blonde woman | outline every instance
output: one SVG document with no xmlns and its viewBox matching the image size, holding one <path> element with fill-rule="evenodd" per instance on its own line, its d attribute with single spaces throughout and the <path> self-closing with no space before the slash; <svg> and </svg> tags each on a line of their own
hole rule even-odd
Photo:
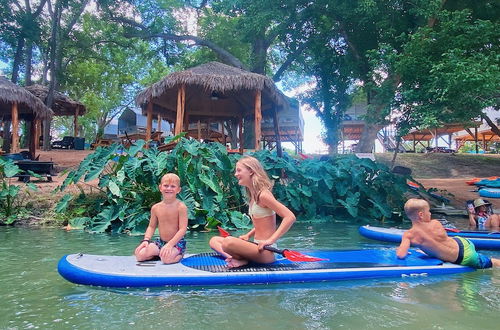
<svg viewBox="0 0 500 330">
<path fill-rule="evenodd" d="M 250 261 L 258 263 L 271 263 L 275 261 L 274 253 L 263 249 L 267 245 L 276 247 L 276 241 L 288 231 L 296 219 L 295 215 L 284 205 L 280 202 L 276 200 L 271 191 L 273 184 L 260 163 L 256 158 L 248 156 L 244 156 L 237 162 L 234 176 L 238 179 L 238 184 L 246 188 L 247 195 L 249 206 L 249 213 L 254 227 L 247 233 L 238 238 L 229 236 L 227 237 L 213 237 L 210 241 L 210 247 L 225 257 L 229 268 L 240 267 L 245 265 Z M 276 213 L 282 218 L 281 224 L 277 228 L 276 221 Z M 253 237 L 253 242 L 258 243 L 254 244 L 248 241 Z"/>
</svg>

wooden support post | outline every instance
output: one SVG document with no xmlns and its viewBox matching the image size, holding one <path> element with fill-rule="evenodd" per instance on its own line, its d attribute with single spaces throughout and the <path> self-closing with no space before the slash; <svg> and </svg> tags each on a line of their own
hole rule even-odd
<svg viewBox="0 0 500 330">
<path fill-rule="evenodd" d="M 32 160 L 34 160 L 36 156 L 36 146 L 38 145 L 39 137 L 37 133 L 37 124 L 38 120 L 34 118 L 30 121 L 30 130 L 31 134 L 30 135 L 29 148 L 29 152 Z"/>
<path fill-rule="evenodd" d="M 243 154 L 244 150 L 243 139 L 243 117 L 240 117 L 239 120 L 239 150 L 240 154 Z"/>
<path fill-rule="evenodd" d="M 201 122 L 199 119 L 197 122 L 197 140 L 200 141 L 201 139 Z"/>
<path fill-rule="evenodd" d="M 73 123 L 74 125 L 74 137 L 77 137 L 79 133 L 78 130 L 78 119 L 79 111 L 79 107 L 78 105 L 75 111 Z"/>
<path fill-rule="evenodd" d="M 12 140 L 11 153 L 19 153 L 20 149 L 19 148 L 19 127 L 18 110 L 18 106 L 17 102 L 13 102 L 11 110 L 12 128 Z"/>
<path fill-rule="evenodd" d="M 185 86 L 181 85 L 178 90 L 177 105 L 177 109 L 175 127 L 174 135 L 177 135 L 183 131 L 184 119 L 185 97 Z"/>
<path fill-rule="evenodd" d="M 282 157 L 283 155 L 281 143 L 281 139 L 280 132 L 278 117 L 277 112 L 277 107 L 274 107 L 273 112 L 273 121 L 274 125 L 276 142 L 277 152 L 278 157 Z"/>
<path fill-rule="evenodd" d="M 435 149 L 436 153 L 438 149 L 438 131 L 436 127 L 435 129 Z"/>
<path fill-rule="evenodd" d="M 262 113 L 261 112 L 261 91 L 257 90 L 255 94 L 255 103 L 254 101 L 255 106 L 254 110 L 255 116 L 255 151 L 260 150 L 261 130 Z"/>
<path fill-rule="evenodd" d="M 222 140 L 225 147 L 227 147 L 227 137 L 225 133 L 225 128 L 223 119 L 220 123 L 221 127 Z"/>
<path fill-rule="evenodd" d="M 476 127 L 475 126 L 474 131 L 475 145 L 475 149 L 477 155 L 479 153 L 478 142 L 478 128 Z"/>
<path fill-rule="evenodd" d="M 162 131 L 162 118 L 160 114 L 158 114 L 157 119 L 157 131 L 160 132 Z"/>
<path fill-rule="evenodd" d="M 146 132 L 146 137 L 145 137 L 148 142 L 151 140 L 152 132 L 152 118 L 153 112 L 152 114 L 153 108 L 153 103 L 150 101 L 147 105 L 147 113 Z M 149 144 L 149 143 L 147 143 L 146 146 L 147 149 Z"/>
<path fill-rule="evenodd" d="M 40 149 L 39 142 L 40 144 L 41 130 L 41 122 L 39 119 L 35 119 L 35 129 L 34 133 L 36 140 L 35 148 L 36 150 Z"/>
</svg>

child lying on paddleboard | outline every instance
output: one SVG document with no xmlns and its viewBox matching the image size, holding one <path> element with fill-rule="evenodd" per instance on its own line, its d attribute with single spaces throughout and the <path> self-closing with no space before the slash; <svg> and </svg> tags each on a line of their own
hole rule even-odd
<svg viewBox="0 0 500 330">
<path fill-rule="evenodd" d="M 474 244 L 467 239 L 462 237 L 449 237 L 441 223 L 439 221 L 431 219 L 430 207 L 427 201 L 420 199 L 409 199 L 405 204 L 404 209 L 407 216 L 412 222 L 412 227 L 403 234 L 401 243 L 396 252 L 398 258 L 403 259 L 407 256 L 408 250 L 411 246 L 416 246 L 430 256 L 444 261 L 479 269 L 495 267 L 500 267 L 500 259 L 491 258 L 476 252 Z"/>
</svg>

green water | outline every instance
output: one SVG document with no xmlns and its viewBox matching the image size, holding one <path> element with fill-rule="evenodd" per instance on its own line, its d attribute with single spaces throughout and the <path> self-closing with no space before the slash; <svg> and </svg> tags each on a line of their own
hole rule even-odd
<svg viewBox="0 0 500 330">
<path fill-rule="evenodd" d="M 125 236 L 94 235 L 80 232 L 68 232 L 58 229 L 39 229 L 0 227 L 0 259 L 2 263 L 0 277 L 0 329 L 156 329 L 161 328 L 184 329 L 387 329 L 403 328 L 408 329 L 497 329 L 500 318 L 500 270 L 486 270 L 470 273 L 404 280 L 398 279 L 352 281 L 306 284 L 180 288 L 129 289 L 112 289 L 81 286 L 67 282 L 58 275 L 56 268 L 58 261 L 63 254 L 82 252 L 93 254 L 124 255 L 131 254 L 140 238 Z M 329 224 L 297 224 L 279 244 L 299 251 L 314 248 L 324 249 L 380 247 L 393 247 L 389 244 L 380 243 L 359 237 L 356 226 L 343 223 Z M 207 243 L 213 233 L 191 233 L 187 235 L 189 253 L 207 252 Z M 500 251 L 484 251 L 487 255 L 500 257 Z"/>
</svg>

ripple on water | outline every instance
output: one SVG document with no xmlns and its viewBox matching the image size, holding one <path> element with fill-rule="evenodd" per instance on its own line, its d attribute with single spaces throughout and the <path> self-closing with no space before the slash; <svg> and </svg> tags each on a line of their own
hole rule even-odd
<svg viewBox="0 0 500 330">
<path fill-rule="evenodd" d="M 463 274 L 404 280 L 373 280 L 326 283 L 214 287 L 135 289 L 109 289 L 75 285 L 64 280 L 57 274 L 57 261 L 65 254 L 78 252 L 119 255 L 131 254 L 139 241 L 139 237 L 100 235 L 91 235 L 81 232 L 67 232 L 56 229 L 35 229 L 0 227 L 0 241 L 9 243 L 0 245 L 0 258 L 2 265 L 0 295 L 0 328 L 75 328 L 84 329 L 105 328 L 109 329 L 169 327 L 175 329 L 198 328 L 207 329 L 248 328 L 271 329 L 328 329 L 340 327 L 350 329 L 413 328 L 440 329 L 497 328 L 498 316 L 500 277 L 497 271 L 481 271 Z M 390 244 L 378 244 L 360 237 L 356 225 L 323 223 L 319 224 L 298 224 L 279 242 L 280 246 L 300 250 L 316 249 L 384 247 L 395 248 Z M 193 253 L 207 251 L 207 241 L 216 233 L 188 233 L 188 250 Z M 489 255 L 500 256 L 498 252 L 490 250 Z M 35 248 L 14 249 L 14 243 L 18 246 Z"/>
</svg>

